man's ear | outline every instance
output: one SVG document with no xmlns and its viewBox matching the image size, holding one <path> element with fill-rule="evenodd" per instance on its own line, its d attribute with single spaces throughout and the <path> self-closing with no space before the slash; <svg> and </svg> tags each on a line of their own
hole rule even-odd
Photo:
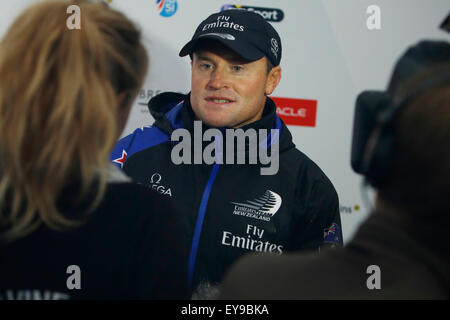
<svg viewBox="0 0 450 320">
<path fill-rule="evenodd" d="M 272 68 L 269 73 L 267 77 L 266 87 L 265 92 L 266 95 L 270 95 L 275 89 L 279 83 L 281 79 L 281 68 L 278 64 L 278 66 Z"/>
</svg>

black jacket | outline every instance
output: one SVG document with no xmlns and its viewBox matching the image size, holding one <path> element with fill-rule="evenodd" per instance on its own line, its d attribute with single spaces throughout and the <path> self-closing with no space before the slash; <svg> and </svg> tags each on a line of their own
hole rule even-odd
<svg viewBox="0 0 450 320">
<path fill-rule="evenodd" d="M 326 242 L 333 244 L 342 243 L 338 198 L 333 185 L 317 165 L 295 147 L 288 129 L 276 114 L 276 107 L 271 98 L 267 99 L 262 119 L 240 128 L 244 130 L 280 128 L 280 135 L 271 137 L 273 143 L 279 143 L 279 171 L 273 175 L 261 175 L 261 164 L 210 164 L 174 164 L 170 155 L 176 143 L 171 141 L 171 134 L 175 129 L 184 128 L 193 134 L 195 117 L 190 104 L 189 96 L 172 93 L 163 93 L 150 100 L 149 109 L 156 121 L 153 126 L 137 129 L 130 135 L 120 140 L 111 156 L 112 162 L 120 166 L 132 178 L 157 190 L 164 196 L 170 198 L 185 224 L 187 235 L 192 240 L 189 262 L 189 276 L 194 288 L 201 282 L 219 283 L 229 266 L 239 257 L 252 251 L 281 253 L 292 250 L 320 248 Z"/>
</svg>

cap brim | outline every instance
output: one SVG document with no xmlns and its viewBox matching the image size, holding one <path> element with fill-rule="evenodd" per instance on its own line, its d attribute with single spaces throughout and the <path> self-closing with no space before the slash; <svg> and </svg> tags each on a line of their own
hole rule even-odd
<svg viewBox="0 0 450 320">
<path fill-rule="evenodd" d="M 249 61 L 253 61 L 258 60 L 265 56 L 265 54 L 256 48 L 251 46 L 245 41 L 240 41 L 233 36 L 229 34 L 217 33 L 212 33 L 210 34 L 205 34 L 188 42 L 181 50 L 179 54 L 180 57 L 183 57 L 192 53 L 199 42 L 207 40 L 212 40 L 218 42 L 222 44 L 240 56 L 244 59 Z"/>
</svg>

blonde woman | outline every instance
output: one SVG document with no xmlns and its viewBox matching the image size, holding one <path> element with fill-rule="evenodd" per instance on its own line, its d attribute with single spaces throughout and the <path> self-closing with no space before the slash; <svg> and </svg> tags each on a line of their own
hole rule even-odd
<svg viewBox="0 0 450 320">
<path fill-rule="evenodd" d="M 179 236 L 182 232 L 168 204 L 156 194 L 144 187 L 133 183 L 119 171 L 109 166 L 109 154 L 125 125 L 132 103 L 143 81 L 148 63 L 146 52 L 140 41 L 140 32 L 123 14 L 103 4 L 84 1 L 47 1 L 30 7 L 16 19 L 0 43 L 0 299 L 180 299 L 188 297 L 187 286 L 187 250 Z M 81 12 L 81 29 L 69 30 L 66 25 L 67 7 L 72 4 L 78 5 Z"/>
</svg>

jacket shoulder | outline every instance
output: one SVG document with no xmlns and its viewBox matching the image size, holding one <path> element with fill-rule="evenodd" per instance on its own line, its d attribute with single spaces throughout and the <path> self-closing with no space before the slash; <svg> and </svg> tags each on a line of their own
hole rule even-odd
<svg viewBox="0 0 450 320">
<path fill-rule="evenodd" d="M 164 132 L 157 127 L 153 126 L 147 126 L 136 129 L 132 134 L 126 136 L 119 140 L 110 155 L 110 160 L 112 163 L 120 168 L 123 168 L 123 164 L 134 154 L 138 152 L 169 141 L 169 137 L 167 133 Z"/>
<path fill-rule="evenodd" d="M 296 168 L 298 171 L 298 180 L 306 180 L 310 182 L 317 182 L 319 181 L 327 184 L 331 184 L 331 182 L 327 176 L 321 168 L 310 158 L 305 154 L 296 148 L 291 148 L 283 161 L 283 162 L 292 167 Z"/>
</svg>

